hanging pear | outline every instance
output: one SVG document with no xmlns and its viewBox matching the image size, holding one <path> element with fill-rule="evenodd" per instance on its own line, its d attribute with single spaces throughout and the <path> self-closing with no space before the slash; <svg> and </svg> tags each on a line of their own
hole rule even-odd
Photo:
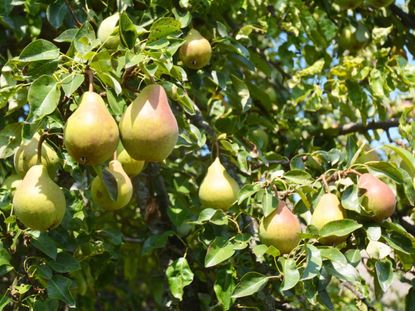
<svg viewBox="0 0 415 311">
<path fill-rule="evenodd" d="M 240 189 L 237 183 L 226 171 L 219 159 L 218 156 L 213 163 L 209 167 L 206 175 L 203 180 L 199 189 L 199 197 L 203 207 L 227 210 L 231 207 L 236 200 Z"/>
<path fill-rule="evenodd" d="M 120 163 L 121 163 L 123 168 L 125 172 L 128 176 L 132 177 L 136 176 L 143 170 L 145 162 L 143 161 L 133 159 L 124 148 L 120 142 L 117 149 L 117 158 Z"/>
<path fill-rule="evenodd" d="M 211 46 L 208 40 L 201 35 L 196 29 L 191 29 L 185 38 L 185 43 L 180 47 L 179 54 L 180 59 L 182 60 L 185 66 L 191 69 L 198 69 L 202 68 L 208 64 L 210 60 L 212 52 Z"/>
<path fill-rule="evenodd" d="M 40 135 L 36 132 L 30 141 L 19 146 L 14 156 L 14 166 L 17 173 L 23 178 L 26 174 L 29 168 L 37 164 L 37 156 L 38 146 Z M 60 159 L 54 149 L 52 148 L 44 141 L 42 144 L 41 159 L 41 163 L 47 166 L 48 171 L 50 176 L 54 177 L 58 169 L 60 163 Z"/>
<path fill-rule="evenodd" d="M 109 159 L 113 154 L 117 147 L 119 140 L 119 133 L 117 125 L 115 121 L 107 109 L 103 100 L 100 95 L 94 92 L 84 92 L 79 106 L 76 110 L 69 118 L 65 127 L 64 134 L 64 143 L 68 152 L 78 163 L 86 165 L 98 165 Z"/>
<path fill-rule="evenodd" d="M 34 230 L 38 230 L 43 231 L 57 227 L 61 222 L 65 214 L 66 204 L 64 193 L 60 188 L 49 176 L 45 165 L 40 164 L 32 166 L 16 189 L 13 199 L 13 206 L 15 214 L 18 220 L 22 222 L 25 226 Z"/>
<path fill-rule="evenodd" d="M 151 162 L 158 162 L 162 161 L 168 157 L 172 151 L 178 139 L 178 126 L 174 115 L 171 110 L 166 93 L 163 87 L 159 85 L 153 84 L 144 88 L 131 105 L 129 105 L 122 117 L 119 125 L 123 146 L 130 156 L 137 160 L 141 160 Z"/>
<path fill-rule="evenodd" d="M 379 222 L 389 217 L 394 213 L 396 205 L 396 197 L 394 193 L 390 187 L 379 179 L 370 173 L 366 173 L 361 175 L 358 182 L 358 188 L 366 191 L 363 195 L 367 197 L 367 207 L 368 211 L 372 214 L 371 218 L 375 221 Z"/>
<path fill-rule="evenodd" d="M 344 214 L 343 209 L 339 200 L 335 194 L 327 193 L 322 195 L 312 215 L 311 224 L 315 226 L 319 230 L 324 227 L 327 223 L 334 221 L 344 219 Z M 320 241 L 324 244 L 335 244 L 344 241 L 347 237 L 328 236 L 330 237 L 321 238 Z"/>
<path fill-rule="evenodd" d="M 276 247 L 282 254 L 288 254 L 297 246 L 300 240 L 301 226 L 297 216 L 293 214 L 284 202 L 280 200 L 278 208 L 269 215 L 261 220 L 259 230 L 259 236 L 262 242 L 267 245 Z"/>
<path fill-rule="evenodd" d="M 116 200 L 112 200 L 104 184 L 104 181 L 98 176 L 95 177 L 93 181 L 91 186 L 92 198 L 95 203 L 101 207 L 107 210 L 115 210 L 120 209 L 126 206 L 130 201 L 132 197 L 133 191 L 133 187 L 131 181 L 123 169 L 121 163 L 117 160 L 113 160 L 109 163 L 109 167 L 108 169 L 115 179 L 117 187 L 117 196 Z"/>
<path fill-rule="evenodd" d="M 114 49 L 119 45 L 120 41 L 120 37 L 119 37 L 117 24 L 119 20 L 119 14 L 117 11 L 117 13 L 110 16 L 104 19 L 101 23 L 98 29 L 97 34 L 98 39 L 103 43 L 104 43 L 105 47 L 112 49 Z"/>
</svg>

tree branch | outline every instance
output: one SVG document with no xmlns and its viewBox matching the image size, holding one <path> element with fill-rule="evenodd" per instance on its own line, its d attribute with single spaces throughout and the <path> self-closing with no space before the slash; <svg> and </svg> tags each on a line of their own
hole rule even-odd
<svg viewBox="0 0 415 311">
<path fill-rule="evenodd" d="M 394 4 L 391 4 L 389 8 L 394 14 L 395 15 L 399 17 L 401 21 L 406 27 L 415 29 L 415 15 L 412 15 L 405 12 L 400 8 Z"/>
<path fill-rule="evenodd" d="M 376 310 L 366 298 L 360 292 L 356 290 L 350 282 L 343 282 L 342 285 L 350 291 L 361 301 L 366 305 L 368 310 L 371 311 L 376 311 Z"/>
<path fill-rule="evenodd" d="M 366 124 L 360 123 L 352 123 L 346 124 L 336 128 L 331 128 L 324 131 L 324 135 L 329 136 L 333 136 L 344 135 L 355 132 L 364 133 L 370 130 L 374 130 L 379 129 L 387 130 L 391 128 L 399 126 L 399 119 L 394 118 L 387 121 L 372 121 Z M 408 119 L 407 122 L 412 122 L 414 119 Z"/>
</svg>

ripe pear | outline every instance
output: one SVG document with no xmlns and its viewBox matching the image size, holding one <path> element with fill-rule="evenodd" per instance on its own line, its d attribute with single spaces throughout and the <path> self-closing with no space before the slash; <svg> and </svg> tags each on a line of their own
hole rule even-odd
<svg viewBox="0 0 415 311">
<path fill-rule="evenodd" d="M 297 216 L 293 214 L 284 202 L 280 200 L 278 208 L 269 215 L 261 220 L 259 230 L 259 236 L 262 242 L 262 243 L 276 247 L 282 254 L 290 253 L 298 244 L 300 240 L 301 227 Z"/>
<path fill-rule="evenodd" d="M 36 132 L 30 141 L 21 145 L 17 150 L 14 156 L 14 166 L 17 173 L 23 178 L 26 174 L 29 168 L 37 164 L 38 143 L 41 136 Z M 42 146 L 41 159 L 41 163 L 47 166 L 48 171 L 50 176 L 54 177 L 58 169 L 60 163 L 60 159 L 54 149 L 49 146 L 44 140 Z"/>
<path fill-rule="evenodd" d="M 366 4 L 369 6 L 376 8 L 378 8 L 387 7 L 393 3 L 394 3 L 394 0 L 366 0 Z"/>
<path fill-rule="evenodd" d="M 117 125 L 115 121 L 107 109 L 101 96 L 94 92 L 84 92 L 79 106 L 76 110 L 69 118 L 66 124 L 64 132 L 64 144 L 69 154 L 78 162 L 85 165 L 98 165 L 109 159 L 113 154 L 117 147 L 119 140 L 119 133 Z"/>
<path fill-rule="evenodd" d="M 132 177 L 136 176 L 143 170 L 145 162 L 133 159 L 124 148 L 120 142 L 117 149 L 117 158 L 120 163 L 121 163 L 124 170 L 128 176 Z"/>
<path fill-rule="evenodd" d="M 354 9 L 361 5 L 363 2 L 363 0 L 336 0 L 335 3 L 339 5 L 341 9 Z"/>
<path fill-rule="evenodd" d="M 109 167 L 108 169 L 115 179 L 117 186 L 117 197 L 115 201 L 112 200 L 104 184 L 104 181 L 98 176 L 95 177 L 92 183 L 91 189 L 92 193 L 92 198 L 95 203 L 101 207 L 107 210 L 115 210 L 120 209 L 126 206 L 130 201 L 132 197 L 133 191 L 133 187 L 131 181 L 123 169 L 121 163 L 117 160 L 113 160 L 109 163 Z"/>
<path fill-rule="evenodd" d="M 163 87 L 159 85 L 153 84 L 144 88 L 131 105 L 128 106 L 121 119 L 119 125 L 123 146 L 130 156 L 137 160 L 142 160 L 150 162 L 158 162 L 162 161 L 168 157 L 172 151 L 178 139 L 178 127 L 176 119 L 170 108 L 167 96 Z"/>
<path fill-rule="evenodd" d="M 185 38 L 185 43 L 180 47 L 179 54 L 180 59 L 182 60 L 185 66 L 191 69 L 199 69 L 205 66 L 209 63 L 211 57 L 212 51 L 211 46 L 208 40 L 201 35 L 197 30 L 193 29 L 192 28 Z"/>
<path fill-rule="evenodd" d="M 209 167 L 206 175 L 203 180 L 199 189 L 199 197 L 203 207 L 227 210 L 231 207 L 236 200 L 240 189 L 237 183 L 227 172 L 221 163 L 218 156 L 213 163 Z"/>
<path fill-rule="evenodd" d="M 337 196 L 331 193 L 327 193 L 322 195 L 312 215 L 311 224 L 315 226 L 319 230 L 323 228 L 327 223 L 338 220 L 345 219 L 343 209 Z M 344 241 L 347 237 L 328 236 L 319 240 L 324 244 L 335 244 Z"/>
<path fill-rule="evenodd" d="M 110 16 L 104 19 L 101 23 L 98 29 L 97 34 L 98 39 L 108 48 L 113 49 L 117 48 L 120 42 L 120 38 L 118 32 L 118 27 L 116 26 L 119 20 L 119 13 Z"/>
<path fill-rule="evenodd" d="M 366 174 L 361 175 L 358 182 L 358 188 L 366 190 L 364 194 L 367 198 L 367 209 L 373 214 L 371 217 L 373 220 L 379 222 L 389 217 L 394 213 L 396 205 L 396 198 L 395 194 L 389 186 L 373 175 L 369 173 L 364 173 Z"/>
<path fill-rule="evenodd" d="M 65 214 L 66 204 L 64 193 L 60 188 L 49 176 L 45 164 L 34 165 L 30 168 L 22 181 L 16 189 L 13 199 L 13 206 L 16 217 L 27 227 L 36 230 L 43 231 L 57 227 L 61 222 Z"/>
<path fill-rule="evenodd" d="M 3 183 L 3 187 L 11 191 L 12 195 L 14 193 L 17 187 L 22 181 L 22 180 L 20 176 L 16 174 L 12 174 L 5 179 Z"/>
<path fill-rule="evenodd" d="M 351 24 L 348 25 L 343 28 L 340 36 L 338 42 L 339 42 L 339 46 L 345 50 L 350 50 L 348 51 L 354 52 L 365 46 L 369 42 L 370 34 L 367 28 L 362 23 L 358 23 L 356 26 Z"/>
</svg>

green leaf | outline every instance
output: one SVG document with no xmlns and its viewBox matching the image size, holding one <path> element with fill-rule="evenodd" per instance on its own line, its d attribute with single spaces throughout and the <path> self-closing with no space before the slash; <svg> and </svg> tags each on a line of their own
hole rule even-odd
<svg viewBox="0 0 415 311">
<path fill-rule="evenodd" d="M 166 270 L 166 274 L 170 290 L 173 296 L 181 301 L 183 296 L 183 289 L 193 281 L 194 274 L 191 270 L 186 258 L 182 257 L 177 259 L 170 264 Z"/>
<path fill-rule="evenodd" d="M 307 264 L 302 276 L 302 280 L 306 280 L 311 279 L 318 275 L 322 266 L 322 261 L 319 249 L 314 246 L 310 244 L 306 244 L 307 258 Z"/>
<path fill-rule="evenodd" d="M 256 272 L 248 272 L 243 276 L 233 292 L 232 298 L 239 298 L 249 296 L 263 289 L 266 285 L 267 284 L 270 277 L 268 277 Z"/>
<path fill-rule="evenodd" d="M 376 278 L 379 285 L 383 292 L 386 292 L 388 288 L 389 288 L 393 281 L 393 269 L 392 264 L 389 260 L 386 260 L 382 261 L 376 261 L 375 266 L 376 274 Z"/>
<path fill-rule="evenodd" d="M 330 273 L 339 278 L 347 281 L 354 282 L 358 281 L 359 277 L 359 274 L 355 268 L 350 264 L 346 262 L 347 263 L 335 262 L 337 261 L 333 261 L 329 262 L 326 262 L 325 266 Z"/>
<path fill-rule="evenodd" d="M 404 182 L 404 178 L 402 174 L 398 168 L 393 164 L 389 162 L 368 162 L 367 164 L 371 170 L 383 173 L 384 174 L 393 180 L 397 183 L 401 184 Z"/>
<path fill-rule="evenodd" d="M 354 211 L 358 213 L 362 212 L 361 211 L 360 203 L 359 202 L 358 189 L 356 185 L 352 185 L 344 190 L 341 195 L 341 204 L 345 209 Z"/>
<path fill-rule="evenodd" d="M 408 151 L 401 147 L 392 145 L 385 145 L 384 148 L 386 149 L 390 149 L 400 157 L 405 165 L 405 168 L 412 178 L 415 177 L 415 157 Z"/>
<path fill-rule="evenodd" d="M 26 46 L 20 54 L 19 59 L 22 62 L 29 62 L 49 60 L 54 60 L 59 57 L 59 49 L 52 43 L 43 39 L 39 39 L 32 42 Z"/>
<path fill-rule="evenodd" d="M 278 261 L 281 263 L 284 277 L 283 282 L 280 289 L 282 291 L 288 290 L 292 288 L 299 282 L 300 278 L 300 274 L 296 266 L 296 265 L 295 261 L 291 258 L 287 259 L 283 257 L 279 257 Z"/>
<path fill-rule="evenodd" d="M 72 285 L 72 281 L 69 279 L 60 275 L 55 275 L 52 279 L 48 281 L 47 289 L 48 297 L 51 299 L 57 299 L 62 301 L 68 305 L 70 307 L 74 307 L 76 306 L 75 301 L 71 294 L 70 289 Z"/>
<path fill-rule="evenodd" d="M 240 98 L 240 102 L 243 110 L 245 112 L 249 109 L 248 102 L 248 101 L 250 97 L 250 93 L 248 88 L 244 81 L 240 79 L 236 76 L 232 74 L 231 76 L 232 84 L 235 90 Z"/>
<path fill-rule="evenodd" d="M 148 237 L 144 243 L 142 250 L 142 255 L 146 255 L 150 253 L 155 249 L 163 248 L 167 242 L 168 238 L 173 235 L 173 231 L 167 231 L 160 234 L 155 235 L 151 235 L 149 238 Z"/>
<path fill-rule="evenodd" d="M 58 254 L 56 260 L 52 261 L 50 260 L 48 261 L 48 265 L 55 271 L 59 273 L 67 273 L 76 271 L 81 269 L 80 263 L 76 260 L 73 256 L 66 252 L 63 252 Z"/>
<path fill-rule="evenodd" d="M 265 217 L 266 217 L 272 213 L 274 211 L 275 211 L 278 206 L 278 199 L 274 194 L 267 191 L 265 191 L 263 196 L 262 199 L 262 208 L 264 216 Z"/>
<path fill-rule="evenodd" d="M 49 257 L 55 260 L 57 256 L 57 247 L 55 241 L 48 236 L 47 233 L 35 231 L 31 232 L 32 239 L 31 244 Z"/>
<path fill-rule="evenodd" d="M 61 93 L 59 88 L 56 82 L 53 77 L 47 75 L 43 75 L 34 81 L 31 85 L 29 89 L 28 96 L 28 100 L 31 107 L 31 113 L 36 120 L 42 119 L 45 116 L 55 111 L 59 102 Z"/>
<path fill-rule="evenodd" d="M 135 46 L 137 35 L 136 27 L 135 26 L 125 11 L 120 15 L 120 19 L 119 23 L 121 40 L 124 45 L 131 49 Z"/>
<path fill-rule="evenodd" d="M 62 24 L 65 18 L 69 11 L 68 12 L 68 7 L 66 3 L 64 1 L 60 2 L 59 1 L 49 5 L 47 8 L 46 15 L 49 22 L 55 29 L 59 28 Z"/>
<path fill-rule="evenodd" d="M 232 257 L 235 252 L 233 244 L 227 239 L 223 237 L 216 237 L 211 243 L 208 248 L 205 259 L 205 266 L 206 268 L 214 266 Z"/>
<path fill-rule="evenodd" d="M 231 306 L 232 302 L 232 295 L 235 289 L 236 285 L 235 281 L 236 277 L 236 272 L 234 267 L 230 265 L 229 267 L 220 269 L 216 276 L 216 279 L 214 285 L 214 290 L 217 298 L 225 310 L 229 310 Z"/>
<path fill-rule="evenodd" d="M 360 250 L 356 249 L 350 249 L 346 251 L 345 255 L 349 263 L 351 264 L 355 267 L 359 264 L 361 259 Z"/>
<path fill-rule="evenodd" d="M 85 79 L 84 75 L 75 73 L 65 75 L 62 79 L 61 85 L 63 90 L 65 94 L 65 96 L 69 97 L 81 86 Z"/>
<path fill-rule="evenodd" d="M 336 248 L 330 247 L 321 247 L 319 248 L 321 256 L 321 257 L 329 260 L 333 262 L 339 262 L 337 263 L 347 264 L 347 260 L 345 256 Z"/>
<path fill-rule="evenodd" d="M 114 175 L 106 168 L 103 170 L 102 171 L 102 180 L 111 200 L 114 201 L 116 201 L 118 196 L 118 187 L 116 179 Z"/>
<path fill-rule="evenodd" d="M 59 42 L 73 42 L 78 31 L 78 29 L 76 28 L 69 28 L 71 29 L 67 29 L 60 34 L 59 36 L 54 39 L 54 41 Z"/>
<path fill-rule="evenodd" d="M 303 185 L 311 183 L 313 180 L 312 176 L 310 174 L 303 170 L 294 169 L 289 171 L 284 174 L 284 178 L 294 183 Z"/>
<path fill-rule="evenodd" d="M 9 305 L 10 302 L 12 302 L 12 299 L 6 294 L 4 294 L 0 299 L 0 311 L 2 310 Z"/>
<path fill-rule="evenodd" d="M 100 41 L 96 38 L 95 31 L 89 22 L 87 22 L 83 24 L 83 25 L 78 31 L 76 34 L 74 41 L 73 41 L 75 49 L 82 55 L 84 55 L 91 51 L 100 44 Z"/>
<path fill-rule="evenodd" d="M 179 33 L 181 28 L 181 23 L 173 18 L 171 17 L 163 17 L 165 18 L 161 18 L 154 22 L 150 28 L 150 33 L 148 37 L 147 44 L 149 44 L 153 43 L 162 39 L 166 39 L 167 37 L 168 36 L 177 33 Z"/>
<path fill-rule="evenodd" d="M 247 184 L 242 187 L 238 194 L 238 205 L 239 205 L 244 201 L 251 197 L 252 196 L 261 189 L 261 186 L 258 184 Z"/>
<path fill-rule="evenodd" d="M 7 158 L 14 154 L 15 150 L 19 147 L 21 140 L 22 123 L 10 123 L 0 130 L 0 159 Z"/>
<path fill-rule="evenodd" d="M 362 227 L 362 225 L 358 223 L 354 220 L 348 219 L 344 219 L 340 220 L 332 221 L 324 225 L 323 227 L 319 232 L 320 236 L 322 237 L 337 236 L 339 237 L 346 236 L 352 232 Z"/>
</svg>

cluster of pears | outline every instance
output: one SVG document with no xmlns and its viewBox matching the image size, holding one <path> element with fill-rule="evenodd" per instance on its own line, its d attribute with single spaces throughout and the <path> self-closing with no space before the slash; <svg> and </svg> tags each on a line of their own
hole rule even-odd
<svg viewBox="0 0 415 311">
<path fill-rule="evenodd" d="M 363 5 L 370 6 L 368 7 L 378 8 L 387 7 L 393 3 L 394 3 L 394 0 L 364 0 L 336 0 L 335 3 L 342 9 L 354 9 Z"/>
<path fill-rule="evenodd" d="M 50 178 L 55 176 L 60 162 L 59 158 L 55 151 L 45 142 L 42 143 L 41 157 L 37 160 L 38 147 L 40 136 L 36 133 L 30 141 L 21 145 L 15 154 L 14 159 L 14 165 L 18 174 L 23 177 L 23 180 L 16 180 L 17 185 L 13 195 L 13 209 L 17 219 L 23 223 L 26 227 L 36 230 L 43 231 L 57 227 L 62 222 L 66 208 L 66 203 L 64 194 L 61 188 Z"/>
</svg>

